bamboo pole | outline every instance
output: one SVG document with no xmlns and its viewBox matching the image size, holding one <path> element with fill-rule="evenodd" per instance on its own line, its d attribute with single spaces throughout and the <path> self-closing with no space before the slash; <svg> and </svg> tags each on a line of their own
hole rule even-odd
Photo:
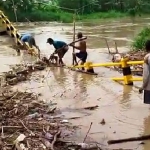
<svg viewBox="0 0 150 150">
<path fill-rule="evenodd" d="M 115 42 L 114 40 L 115 44 L 116 53 L 118 53 L 118 49 L 116 41 Z"/>
<path fill-rule="evenodd" d="M 106 43 L 106 45 L 108 49 L 109 55 L 111 53 L 108 42 L 106 38 L 104 38 L 104 39 Z"/>
<path fill-rule="evenodd" d="M 75 10 L 73 18 L 73 43 L 75 40 L 75 32 L 76 28 L 75 30 L 75 24 L 76 14 L 76 10 Z M 74 56 L 72 59 L 72 65 L 74 65 Z M 74 46 L 73 48 L 73 52 L 72 56 L 74 54 L 75 50 Z"/>
</svg>

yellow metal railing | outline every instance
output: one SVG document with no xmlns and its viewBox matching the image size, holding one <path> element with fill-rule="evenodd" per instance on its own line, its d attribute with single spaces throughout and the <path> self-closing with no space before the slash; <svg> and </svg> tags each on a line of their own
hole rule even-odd
<svg viewBox="0 0 150 150">
<path fill-rule="evenodd" d="M 20 39 L 21 36 L 17 30 L 9 20 L 4 14 L 1 10 L 0 12 L 0 23 L 4 28 L 10 37 L 11 36 L 13 39 L 14 37 L 15 43 L 19 46 L 23 46 L 23 44 L 21 40 Z M 38 56 L 38 51 L 35 47 L 31 48 L 28 43 L 25 43 L 25 47 L 27 50 L 29 54 L 36 56 Z"/>
<path fill-rule="evenodd" d="M 93 67 L 103 67 L 116 66 L 120 66 L 122 68 L 123 72 L 123 77 L 120 77 L 112 78 L 112 80 L 117 81 L 124 81 L 124 84 L 129 85 L 133 85 L 133 81 L 140 81 L 144 80 L 140 77 L 133 77 L 131 71 L 130 65 L 135 65 L 142 64 L 145 62 L 143 61 L 130 61 L 126 58 L 122 58 L 120 62 L 115 63 L 111 62 L 105 63 L 98 63 L 94 64 L 91 62 L 87 62 L 83 64 L 85 65 L 70 66 L 72 68 L 82 68 L 84 67 L 87 71 L 93 69 Z"/>
</svg>

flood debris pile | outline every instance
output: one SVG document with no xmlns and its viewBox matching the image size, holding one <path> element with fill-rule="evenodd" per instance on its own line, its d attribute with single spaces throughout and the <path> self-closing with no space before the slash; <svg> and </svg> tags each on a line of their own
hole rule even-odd
<svg viewBox="0 0 150 150">
<path fill-rule="evenodd" d="M 43 103 L 42 102 L 38 103 L 37 100 L 37 96 L 33 94 L 25 92 L 24 93 L 20 92 L 14 92 L 9 90 L 9 91 L 6 90 L 1 93 L 0 100 L 1 109 L 0 110 L 0 124 L 1 128 L 0 149 L 2 150 L 6 149 L 7 150 L 11 150 L 15 149 L 20 150 L 35 149 L 39 150 L 46 149 L 51 146 L 51 149 L 54 149 L 54 145 L 61 132 L 60 133 L 59 126 L 57 120 L 49 120 L 52 116 L 53 110 L 50 111 L 50 108 Z"/>
<path fill-rule="evenodd" d="M 129 57 L 131 61 L 142 61 L 144 58 L 146 54 L 146 52 L 142 51 L 136 51 L 138 52 L 132 51 L 127 54 L 131 57 Z"/>
<path fill-rule="evenodd" d="M 146 54 L 147 53 L 143 51 L 140 51 L 136 52 L 131 52 L 127 55 L 129 55 L 129 60 L 132 61 L 143 61 Z M 133 75 L 134 74 L 135 75 L 142 76 L 143 74 L 143 65 L 142 65 L 138 64 L 140 65 L 135 65 L 131 67 Z"/>
<path fill-rule="evenodd" d="M 43 103 L 42 102 L 38 103 L 37 100 L 37 96 L 34 95 L 30 93 L 15 92 L 5 90 L 1 93 L 0 100 L 0 120 L 1 132 L 0 145 L 0 149 L 3 150 L 11 150 L 15 149 L 20 150 L 27 150 L 32 149 L 40 150 L 49 148 L 54 149 L 54 145 L 57 140 L 57 138 L 59 138 L 61 133 L 60 128 L 61 125 L 58 124 L 58 120 L 50 119 L 52 118 L 52 114 L 54 111 L 54 109 L 50 110 L 50 108 Z"/>
<path fill-rule="evenodd" d="M 31 65 L 16 65 L 11 67 L 11 71 L 4 73 L 4 79 L 3 79 L 6 84 L 11 85 L 15 85 L 20 82 L 25 81 L 29 78 L 32 72 L 43 70 L 45 69 L 47 65 L 43 62 L 41 61 L 37 61 L 35 64 Z"/>
<path fill-rule="evenodd" d="M 113 55 L 112 57 L 112 61 L 115 62 L 120 62 L 122 57 L 125 57 L 129 59 L 129 61 L 143 61 L 144 57 L 146 54 L 146 52 L 142 51 L 134 52 L 136 51 L 132 51 L 128 53 L 118 53 Z M 143 74 L 143 65 L 139 65 L 141 64 L 137 65 L 132 65 L 131 68 L 132 74 L 135 75 L 142 76 Z M 122 68 L 120 67 L 114 67 L 115 69 L 116 70 L 120 72 L 122 72 Z"/>
<path fill-rule="evenodd" d="M 4 85 L 15 85 L 20 82 L 25 81 L 30 78 L 30 77 L 32 73 L 33 72 L 37 71 L 41 71 L 45 69 L 47 68 L 45 67 L 52 67 L 56 66 L 56 64 L 52 62 L 48 62 L 50 61 L 45 57 L 41 58 L 43 59 L 37 61 L 33 64 L 27 64 L 29 65 L 24 64 L 20 64 L 13 66 L 11 66 L 11 71 L 4 73 L 4 75 L 3 82 L 7 83 Z"/>
<path fill-rule="evenodd" d="M 66 150 L 73 149 L 71 150 L 82 149 L 91 149 L 95 150 L 99 148 L 98 147 L 84 143 L 76 143 L 64 141 L 65 137 L 70 135 L 65 134 L 65 133 L 75 132 L 76 128 L 68 123 L 64 122 L 61 117 L 56 117 L 56 107 L 49 106 L 40 101 L 39 103 L 37 95 L 26 92 L 15 92 L 7 88 L 6 88 L 1 91 L 0 96 L 0 127 L 1 131 L 0 144 L 0 149 L 3 150 L 49 150 L 47 149 L 56 150 Z"/>
</svg>

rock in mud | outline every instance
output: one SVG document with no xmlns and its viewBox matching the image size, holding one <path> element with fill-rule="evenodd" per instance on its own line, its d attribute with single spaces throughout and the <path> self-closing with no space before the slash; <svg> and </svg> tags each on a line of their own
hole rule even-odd
<svg viewBox="0 0 150 150">
<path fill-rule="evenodd" d="M 26 81 L 27 77 L 25 75 L 19 74 L 17 77 L 18 82 L 25 81 Z"/>
<path fill-rule="evenodd" d="M 105 125 L 106 124 L 105 119 L 102 119 L 100 123 L 100 124 Z"/>
<path fill-rule="evenodd" d="M 34 68 L 37 70 L 43 70 L 47 67 L 45 66 L 35 65 Z"/>
<path fill-rule="evenodd" d="M 26 68 L 25 70 L 17 71 L 16 74 L 19 75 L 21 74 L 26 76 L 30 73 L 29 72 Z"/>
<path fill-rule="evenodd" d="M 16 76 L 15 78 L 7 80 L 7 83 L 10 85 L 16 85 L 18 82 L 18 78 Z"/>
<path fill-rule="evenodd" d="M 16 77 L 17 77 L 17 75 L 11 71 L 7 73 L 6 72 L 5 77 L 6 82 L 8 79 L 12 79 Z"/>
</svg>

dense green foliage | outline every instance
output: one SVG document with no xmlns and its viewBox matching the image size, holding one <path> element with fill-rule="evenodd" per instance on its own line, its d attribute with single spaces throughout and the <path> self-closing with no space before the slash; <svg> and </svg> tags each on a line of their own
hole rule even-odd
<svg viewBox="0 0 150 150">
<path fill-rule="evenodd" d="M 148 27 L 147 27 L 143 29 L 135 38 L 132 44 L 132 49 L 137 51 L 140 50 L 144 50 L 145 48 L 145 43 L 149 38 L 150 40 L 150 28 Z"/>
<path fill-rule="evenodd" d="M 134 16 L 138 14 L 146 13 L 150 13 L 150 1 L 148 0 L 125 0 L 127 1 L 119 0 L 19 0 L 21 1 L 15 0 L 1 0 L 0 3 L 0 9 L 2 9 L 11 19 L 12 20 L 25 21 L 28 19 L 31 21 L 56 21 L 71 22 L 72 20 L 72 14 L 76 11 L 80 19 L 85 18 L 93 18 L 93 17 L 98 19 L 100 18 L 121 17 L 128 14 Z M 16 15 L 17 17 L 14 16 L 16 10 Z"/>
</svg>

